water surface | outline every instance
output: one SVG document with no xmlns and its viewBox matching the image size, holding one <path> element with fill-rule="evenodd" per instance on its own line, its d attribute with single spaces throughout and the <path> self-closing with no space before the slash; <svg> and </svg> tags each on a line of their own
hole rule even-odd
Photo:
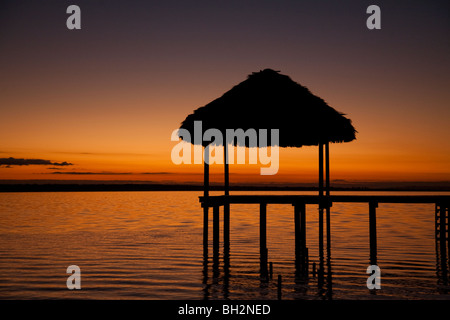
<svg viewBox="0 0 450 320">
<path fill-rule="evenodd" d="M 0 193 L 0 299 L 277 299 L 276 275 L 283 275 L 283 299 L 449 299 L 448 275 L 443 275 L 437 260 L 434 233 L 434 204 L 380 204 L 377 210 L 378 238 L 378 264 L 382 272 L 382 288 L 374 293 L 367 289 L 366 284 L 369 261 L 368 204 L 338 203 L 333 205 L 331 213 L 332 242 L 331 255 L 323 285 L 313 275 L 300 281 L 295 277 L 293 207 L 289 205 L 267 205 L 267 236 L 269 257 L 274 269 L 274 280 L 261 281 L 259 266 L 259 210 L 257 205 L 231 205 L 231 238 L 229 274 L 225 272 L 222 253 L 217 268 L 213 268 L 210 256 L 206 269 L 203 259 L 202 236 L 203 215 L 198 200 L 199 192 L 50 192 L 46 193 Z M 310 271 L 314 262 L 319 263 L 317 221 L 318 205 L 307 205 L 307 242 L 310 258 Z M 68 265 L 78 265 L 81 270 L 81 290 L 68 290 L 66 285 Z M 293 192 L 249 192 L 253 194 L 301 194 Z M 371 194 L 396 194 L 400 193 L 377 192 Z M 347 194 L 350 192 L 337 192 L 333 194 Z"/>
</svg>

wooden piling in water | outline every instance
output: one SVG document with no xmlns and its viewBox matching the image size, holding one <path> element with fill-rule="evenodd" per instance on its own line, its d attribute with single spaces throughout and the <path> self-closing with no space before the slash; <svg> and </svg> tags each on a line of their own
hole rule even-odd
<svg viewBox="0 0 450 320">
<path fill-rule="evenodd" d="M 307 258 L 306 237 L 306 208 L 305 203 L 294 203 L 294 214 L 295 236 L 295 258 L 297 270 L 304 272 L 306 271 Z"/>
<path fill-rule="evenodd" d="M 306 206 L 303 202 L 300 206 L 300 221 L 301 219 L 300 226 L 301 230 L 302 246 L 302 262 L 303 264 L 302 269 L 305 274 L 308 275 L 309 271 L 309 254 L 308 249 L 306 245 Z"/>
<path fill-rule="evenodd" d="M 446 260 L 445 254 L 446 256 L 446 249 L 445 251 L 446 245 L 446 231 L 447 227 L 446 218 L 446 210 L 445 205 L 441 204 L 440 205 L 440 239 L 441 251 L 443 255 L 440 259 Z"/>
<path fill-rule="evenodd" d="M 282 296 L 282 276 L 280 275 L 278 275 L 277 284 L 277 296 L 278 300 L 281 300 Z"/>
<path fill-rule="evenodd" d="M 261 203 L 260 206 L 260 251 L 261 255 L 265 255 L 266 254 L 267 242 L 267 226 L 266 207 L 267 207 L 266 203 Z"/>
<path fill-rule="evenodd" d="M 225 195 L 229 195 L 229 171 L 228 150 L 228 146 L 225 142 L 224 144 L 224 193 Z"/>
<path fill-rule="evenodd" d="M 319 209 L 318 227 L 319 247 L 319 257 L 323 258 L 323 200 L 324 178 L 324 145 L 323 143 L 319 143 L 319 197 L 318 201 Z"/>
<path fill-rule="evenodd" d="M 208 197 L 209 195 L 209 147 L 205 147 L 204 150 L 204 197 Z"/>
<path fill-rule="evenodd" d="M 320 201 L 323 196 L 323 189 L 324 183 L 323 185 L 324 180 L 323 176 L 324 170 L 324 145 L 323 143 L 319 143 L 319 193 Z"/>
<path fill-rule="evenodd" d="M 448 239 L 449 241 L 448 232 L 448 204 L 442 203 L 436 203 L 436 239 L 439 244 L 440 248 L 440 258 L 442 262 L 447 260 L 446 254 L 450 259 L 450 246 L 448 246 Z M 445 251 L 447 246 L 448 253 Z"/>
<path fill-rule="evenodd" d="M 446 203 L 444 206 L 445 213 L 446 217 L 446 221 L 447 237 L 447 245 L 448 255 L 449 269 L 450 267 L 450 231 L 449 224 L 450 220 L 449 203 Z"/>
<path fill-rule="evenodd" d="M 304 248 L 306 248 L 306 207 L 305 203 L 301 203 L 300 205 L 299 203 L 300 213 L 300 228 L 301 240 Z"/>
<path fill-rule="evenodd" d="M 324 243 L 323 238 L 323 208 L 319 208 L 318 229 L 319 247 L 319 257 L 322 258 L 323 258 L 323 247 Z M 320 207 L 320 204 L 319 205 Z"/>
<path fill-rule="evenodd" d="M 447 286 L 448 284 L 448 271 L 450 267 L 450 254 L 449 231 L 448 227 L 449 219 L 449 204 L 445 202 L 436 202 L 435 207 L 435 239 L 436 247 L 437 269 L 439 280 L 442 285 Z"/>
<path fill-rule="evenodd" d="M 229 251 L 230 243 L 230 208 L 229 204 L 225 204 L 223 210 L 223 233 L 224 249 L 225 251 Z"/>
<path fill-rule="evenodd" d="M 223 228 L 224 248 L 226 252 L 229 249 L 230 235 L 230 204 L 225 202 L 224 207 Z M 224 195 L 227 196 L 229 195 L 229 171 L 228 150 L 228 146 L 225 142 L 224 145 Z"/>
<path fill-rule="evenodd" d="M 295 204 L 294 207 L 294 221 L 295 241 L 295 261 L 298 268 L 300 265 L 301 254 L 302 248 L 302 243 L 301 222 L 301 216 L 300 209 L 299 205 Z"/>
<path fill-rule="evenodd" d="M 209 207 L 204 205 L 203 210 L 203 253 L 205 259 L 206 257 L 207 260 L 208 254 L 208 215 Z M 205 146 L 204 151 L 204 196 L 205 198 L 209 197 L 209 165 L 208 161 L 209 157 L 209 148 Z"/>
<path fill-rule="evenodd" d="M 260 257 L 261 273 L 262 277 L 267 276 L 267 263 L 268 259 L 267 250 L 267 213 L 266 215 L 267 204 L 265 203 L 261 203 L 260 206 Z"/>
<path fill-rule="evenodd" d="M 208 254 L 208 226 L 209 220 L 208 222 L 209 209 L 206 205 L 204 208 L 203 206 L 203 255 L 207 260 Z"/>
<path fill-rule="evenodd" d="M 438 241 L 439 239 L 439 228 L 440 210 L 440 203 L 436 203 L 435 206 L 435 240 Z"/>
<path fill-rule="evenodd" d="M 377 209 L 379 203 L 371 201 L 373 202 L 369 202 L 369 230 L 370 252 L 370 262 L 373 266 L 377 264 L 377 240 L 376 219 L 376 207 Z"/>
<path fill-rule="evenodd" d="M 213 209 L 213 253 L 214 257 L 218 257 L 219 249 L 219 245 L 220 241 L 219 236 L 219 218 L 220 220 L 219 211 L 220 207 L 218 206 L 214 206 Z"/>
<path fill-rule="evenodd" d="M 331 230 L 330 211 L 330 207 L 331 203 L 327 200 L 329 200 L 330 192 L 330 178 L 329 157 L 329 144 L 328 140 L 325 144 L 325 190 L 327 199 L 326 212 L 326 223 L 327 245 L 327 252 L 330 252 L 331 248 Z"/>
</svg>

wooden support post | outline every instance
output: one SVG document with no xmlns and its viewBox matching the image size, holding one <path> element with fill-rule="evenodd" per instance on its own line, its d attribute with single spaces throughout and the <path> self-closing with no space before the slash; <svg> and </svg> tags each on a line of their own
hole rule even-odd
<svg viewBox="0 0 450 320">
<path fill-rule="evenodd" d="M 376 202 L 369 202 L 369 226 L 370 248 L 370 261 L 371 265 L 376 265 L 377 263 L 377 240 L 376 219 L 376 208 L 378 207 L 378 203 Z"/>
<path fill-rule="evenodd" d="M 229 253 L 230 247 L 230 207 L 228 203 L 225 203 L 224 206 L 223 228 L 224 253 Z"/>
<path fill-rule="evenodd" d="M 223 228 L 224 246 L 224 250 L 225 252 L 229 252 L 230 240 L 230 204 L 227 202 L 225 202 L 224 207 L 224 221 Z M 225 196 L 229 196 L 229 179 L 228 150 L 228 146 L 225 141 L 224 144 L 224 192 Z"/>
<path fill-rule="evenodd" d="M 298 268 L 301 264 L 302 243 L 301 220 L 300 206 L 296 203 L 294 206 L 294 219 L 295 239 L 295 259 L 296 265 Z"/>
<path fill-rule="evenodd" d="M 208 197 L 209 195 L 209 146 L 206 146 L 204 149 L 204 197 Z"/>
<path fill-rule="evenodd" d="M 440 209 L 440 219 L 439 223 L 440 223 L 439 229 L 440 227 L 440 238 L 441 242 L 445 243 L 446 237 L 446 209 L 444 204 L 441 204 L 439 205 Z"/>
<path fill-rule="evenodd" d="M 449 269 L 450 267 L 450 228 L 449 224 L 450 222 L 450 218 L 449 203 L 445 203 L 444 206 L 445 213 L 446 219 L 447 238 L 447 243 L 448 257 Z"/>
<path fill-rule="evenodd" d="M 219 211 L 220 207 L 218 206 L 214 206 L 213 209 L 213 256 L 218 258 L 219 248 Z"/>
<path fill-rule="evenodd" d="M 435 236 L 436 244 L 438 240 L 440 235 L 439 232 L 439 226 L 440 208 L 440 203 L 436 203 L 435 206 Z"/>
<path fill-rule="evenodd" d="M 448 241 L 448 237 L 446 236 L 448 223 L 446 222 L 446 218 L 448 210 L 448 204 L 442 203 L 440 202 L 435 204 L 435 238 L 436 248 L 437 268 L 438 278 L 439 282 L 443 285 L 448 285 L 448 280 L 447 276 L 448 272 L 447 257 L 446 245 Z M 450 257 L 450 248 L 449 246 L 448 256 Z"/>
<path fill-rule="evenodd" d="M 208 206 L 205 205 L 203 208 L 203 253 L 204 259 L 206 259 L 207 261 L 208 255 L 208 225 L 209 221 L 208 220 L 209 210 Z"/>
<path fill-rule="evenodd" d="M 323 248 L 324 244 L 323 233 L 323 208 L 319 208 L 319 217 L 318 221 L 319 227 L 318 225 L 319 241 L 319 257 L 322 261 L 323 259 Z"/>
<path fill-rule="evenodd" d="M 439 239 L 440 235 L 439 230 L 440 223 L 439 225 L 440 211 L 440 203 L 435 203 L 435 243 L 436 259 L 436 263 L 438 275 L 439 277 L 440 270 L 439 272 L 439 267 L 441 263 L 440 258 L 440 250 Z"/>
<path fill-rule="evenodd" d="M 261 203 L 260 206 L 260 251 L 262 255 L 266 255 L 265 254 L 267 246 L 266 232 L 267 228 L 266 223 L 266 210 L 267 204 L 265 203 Z"/>
<path fill-rule="evenodd" d="M 209 209 L 208 204 L 204 204 L 203 211 L 203 254 L 205 259 L 207 260 L 208 256 L 208 221 Z M 209 147 L 205 147 L 204 150 L 204 196 L 205 198 L 209 196 L 209 159 Z M 205 199 L 206 201 L 209 199 Z"/>
<path fill-rule="evenodd" d="M 282 298 L 282 276 L 280 275 L 278 275 L 277 284 L 277 296 L 278 300 L 281 300 Z"/>
<path fill-rule="evenodd" d="M 303 267 L 304 271 L 307 271 L 308 261 L 308 250 L 306 247 L 306 207 L 305 203 L 301 203 L 300 205 L 299 203 L 300 211 L 300 229 L 301 241 L 302 249 L 301 247 L 302 253 L 302 259 Z"/>
<path fill-rule="evenodd" d="M 306 208 L 305 203 L 303 203 L 299 205 L 300 209 L 300 226 L 302 242 L 304 247 L 306 248 Z"/>
<path fill-rule="evenodd" d="M 327 205 L 326 212 L 326 225 L 327 243 L 327 251 L 329 255 L 331 251 L 331 213 L 331 208 L 328 206 Z"/>
<path fill-rule="evenodd" d="M 325 145 L 325 183 L 326 196 L 330 196 L 330 177 L 329 158 L 329 142 L 327 141 Z"/>
<path fill-rule="evenodd" d="M 319 201 L 322 199 L 323 195 L 323 184 L 324 180 L 323 176 L 324 166 L 324 152 L 323 143 L 319 143 Z"/>
<path fill-rule="evenodd" d="M 445 243 L 446 237 L 446 209 L 444 204 L 440 204 L 440 227 L 440 238 L 441 242 Z"/>
<path fill-rule="evenodd" d="M 319 220 L 318 232 L 319 234 L 319 256 L 322 260 L 323 258 L 323 184 L 324 158 L 323 146 L 324 146 L 322 142 L 320 142 L 319 145 Z"/>
<path fill-rule="evenodd" d="M 446 233 L 447 229 L 447 221 L 446 212 L 447 214 L 446 206 L 444 203 L 440 203 L 439 206 L 440 211 L 439 224 L 439 228 L 440 233 L 439 238 L 440 238 L 440 242 L 441 260 L 446 262 L 447 257 L 446 256 L 446 247 L 447 237 Z"/>
<path fill-rule="evenodd" d="M 228 146 L 225 141 L 224 144 L 224 193 L 225 195 L 229 195 L 229 177 L 228 150 Z"/>
<path fill-rule="evenodd" d="M 307 256 L 306 243 L 306 216 L 305 203 L 295 203 L 294 206 L 294 215 L 295 237 L 295 256 L 296 266 L 299 271 L 305 271 L 306 269 Z"/>
<path fill-rule="evenodd" d="M 331 248 L 331 231 L 330 210 L 330 205 L 331 205 L 329 201 L 330 191 L 330 178 L 329 157 L 329 142 L 327 141 L 325 145 L 325 184 L 326 182 L 325 187 L 327 200 L 326 213 L 326 222 L 327 244 L 327 250 L 328 254 L 330 254 Z"/>
<path fill-rule="evenodd" d="M 436 246 L 437 268 L 439 281 L 442 285 L 447 286 L 448 284 L 448 272 L 449 266 L 447 263 L 447 254 L 450 258 L 450 246 L 448 246 L 448 224 L 447 220 L 448 216 L 448 203 L 438 202 L 440 203 L 436 203 L 435 212 L 435 234 Z"/>
<path fill-rule="evenodd" d="M 261 276 L 263 277 L 267 276 L 267 263 L 268 259 L 267 250 L 267 232 L 266 234 L 267 228 L 266 210 L 267 204 L 265 203 L 260 203 L 260 256 Z"/>
</svg>

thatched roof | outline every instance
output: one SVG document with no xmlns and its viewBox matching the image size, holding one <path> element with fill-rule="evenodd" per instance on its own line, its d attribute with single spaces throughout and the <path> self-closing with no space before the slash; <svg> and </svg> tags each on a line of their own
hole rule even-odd
<svg viewBox="0 0 450 320">
<path fill-rule="evenodd" d="M 212 128 L 220 129 L 224 134 L 225 129 L 279 129 L 280 147 L 299 147 L 309 145 L 317 145 L 321 142 L 348 142 L 354 140 L 356 131 L 349 119 L 331 107 L 322 99 L 314 95 L 305 87 L 293 81 L 289 77 L 271 69 L 267 69 L 249 75 L 248 79 L 235 86 L 220 97 L 204 106 L 197 109 L 183 121 L 180 128 L 188 130 L 193 138 L 194 121 L 202 121 L 203 131 Z"/>
</svg>

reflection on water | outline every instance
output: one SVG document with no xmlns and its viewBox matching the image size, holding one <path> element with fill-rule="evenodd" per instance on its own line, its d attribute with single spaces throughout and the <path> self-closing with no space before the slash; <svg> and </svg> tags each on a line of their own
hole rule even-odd
<svg viewBox="0 0 450 320">
<path fill-rule="evenodd" d="M 306 205 L 306 242 L 309 252 L 309 272 L 299 272 L 295 262 L 294 214 L 292 205 L 267 205 L 267 234 L 268 262 L 272 262 L 273 276 L 261 277 L 259 246 L 259 207 L 255 205 L 231 205 L 230 246 L 223 246 L 222 236 L 218 255 L 203 259 L 203 214 L 199 204 L 197 192 L 71 192 L 65 193 L 0 193 L 0 299 L 31 299 L 35 298 L 144 299 L 277 299 L 278 274 L 282 276 L 282 299 L 449 299 L 448 268 L 448 254 L 443 254 L 441 245 L 435 242 L 435 205 L 397 204 L 380 204 L 377 210 L 378 251 L 377 262 L 381 269 L 381 290 L 369 291 L 366 286 L 366 270 L 369 265 L 368 204 L 335 203 L 331 210 L 331 251 L 326 246 L 322 260 L 319 255 L 318 226 L 318 205 Z M 66 288 L 66 267 L 73 264 L 81 268 L 81 290 L 71 291 Z M 212 236 L 210 235 L 209 252 L 213 252 Z M 212 233 L 211 218 L 209 229 Z M 312 272 L 315 264 L 316 274 Z"/>
</svg>

